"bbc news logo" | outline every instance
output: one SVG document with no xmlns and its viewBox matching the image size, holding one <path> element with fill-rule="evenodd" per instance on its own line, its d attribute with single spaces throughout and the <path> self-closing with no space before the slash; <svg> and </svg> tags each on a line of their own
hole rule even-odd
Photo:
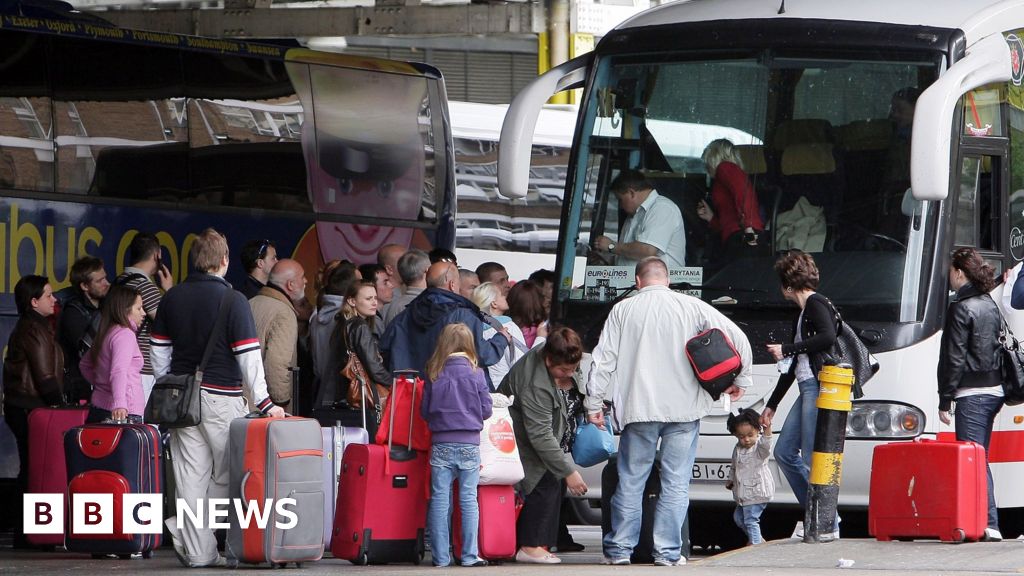
<svg viewBox="0 0 1024 576">
<path fill-rule="evenodd" d="M 245 528 L 256 527 L 264 530 L 269 525 L 272 513 L 275 517 L 274 528 L 287 530 L 297 526 L 296 502 L 294 498 L 265 499 L 261 507 L 257 502 L 240 499 L 214 498 L 199 500 L 194 510 L 182 498 L 176 501 L 177 528 L 181 530 L 187 523 L 196 528 L 229 529 L 228 516 L 233 512 L 239 526 Z M 71 532 L 75 534 L 114 535 L 116 508 L 112 494 L 97 494 L 80 493 L 71 495 Z M 58 493 L 24 494 L 23 530 L 25 534 L 63 534 L 65 530 L 65 495 Z M 122 494 L 121 499 L 121 534 L 160 534 L 163 530 L 163 496 L 159 494 Z"/>
</svg>

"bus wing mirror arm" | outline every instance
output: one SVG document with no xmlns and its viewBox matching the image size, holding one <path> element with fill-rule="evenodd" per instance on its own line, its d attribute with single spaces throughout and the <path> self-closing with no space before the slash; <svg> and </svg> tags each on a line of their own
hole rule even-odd
<svg viewBox="0 0 1024 576">
<path fill-rule="evenodd" d="M 581 87 L 592 59 L 592 54 L 588 53 L 556 66 L 527 85 L 516 95 L 506 112 L 500 135 L 498 171 L 498 190 L 501 195 L 512 199 L 525 197 L 528 186 L 533 135 L 540 112 L 545 102 L 554 94 L 561 91 Z"/>
</svg>

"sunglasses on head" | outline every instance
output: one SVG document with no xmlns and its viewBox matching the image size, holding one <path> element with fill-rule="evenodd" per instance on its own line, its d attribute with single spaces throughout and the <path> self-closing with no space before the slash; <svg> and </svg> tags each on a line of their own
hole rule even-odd
<svg viewBox="0 0 1024 576">
<path fill-rule="evenodd" d="M 263 239 L 260 244 L 258 251 L 258 259 L 263 259 L 266 255 L 271 243 L 270 239 Z"/>
</svg>

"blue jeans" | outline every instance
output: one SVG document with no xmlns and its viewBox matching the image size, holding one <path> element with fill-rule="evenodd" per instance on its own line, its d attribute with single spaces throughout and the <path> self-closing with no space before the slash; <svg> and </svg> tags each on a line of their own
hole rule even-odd
<svg viewBox="0 0 1024 576">
<path fill-rule="evenodd" d="M 799 396 L 788 414 L 777 441 L 774 452 L 778 467 L 785 477 L 800 505 L 806 510 L 806 502 L 808 490 L 808 481 L 815 434 L 817 411 L 816 403 L 820 387 L 815 377 L 798 382 Z M 834 529 L 838 531 L 839 518 L 838 513 Z"/>
<path fill-rule="evenodd" d="M 611 530 L 603 539 L 604 556 L 613 559 L 628 559 L 639 540 L 641 526 L 644 489 L 658 451 L 658 440 L 661 439 L 661 493 L 656 506 L 653 528 L 654 558 L 676 562 L 681 557 L 681 531 L 688 507 L 688 490 L 698 442 L 699 421 L 676 423 L 642 422 L 627 424 L 620 437 L 618 459 L 619 485 L 611 501 Z"/>
<path fill-rule="evenodd" d="M 459 503 L 461 509 L 462 551 L 461 560 L 463 564 L 471 564 L 481 560 L 478 556 L 478 535 L 479 513 L 477 498 L 480 462 L 479 445 L 456 443 L 437 443 L 432 446 L 430 459 L 431 471 L 431 498 L 428 509 L 427 524 L 431 539 L 431 552 L 434 566 L 446 566 L 451 564 L 449 522 L 452 506 L 452 482 L 458 479 Z"/>
<path fill-rule="evenodd" d="M 763 512 L 767 506 L 767 502 L 758 504 L 742 505 L 737 505 L 733 517 L 737 526 L 742 529 L 747 536 L 749 544 L 759 544 L 764 542 L 760 532 L 759 520 Z"/>
<path fill-rule="evenodd" d="M 956 439 L 960 441 L 972 441 L 982 445 L 985 449 L 987 457 L 992 432 L 995 418 L 1003 405 L 1003 398 L 991 395 L 965 396 L 956 400 L 954 423 Z M 988 527 L 998 530 L 998 520 L 996 504 L 994 496 L 994 486 L 990 467 L 986 462 L 988 494 Z"/>
</svg>

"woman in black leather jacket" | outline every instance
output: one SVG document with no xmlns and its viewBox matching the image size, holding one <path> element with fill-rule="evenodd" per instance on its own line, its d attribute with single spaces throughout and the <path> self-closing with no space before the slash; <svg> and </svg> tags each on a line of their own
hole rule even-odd
<svg viewBox="0 0 1024 576">
<path fill-rule="evenodd" d="M 996 304 L 988 294 L 995 286 L 994 271 L 973 248 L 960 248 L 953 252 L 948 281 L 957 294 L 947 309 L 937 372 L 940 420 L 947 425 L 954 421 L 956 440 L 977 442 L 988 449 L 995 418 L 1003 404 L 1003 393 L 1001 381 L 1001 345 L 999 338 L 1002 326 L 1002 316 Z M 985 531 L 984 540 L 1001 541 L 991 471 L 986 465 L 988 488 L 988 526 Z M 951 409 L 954 401 L 956 405 L 955 416 Z"/>
<path fill-rule="evenodd" d="M 379 343 L 375 324 L 378 320 L 377 316 L 378 302 L 374 282 L 358 281 L 352 283 L 347 290 L 344 307 L 346 342 L 349 349 L 356 353 L 366 371 L 366 375 L 375 386 L 380 396 L 380 408 L 392 384 L 392 376 L 385 366 L 379 351 Z"/>
</svg>

